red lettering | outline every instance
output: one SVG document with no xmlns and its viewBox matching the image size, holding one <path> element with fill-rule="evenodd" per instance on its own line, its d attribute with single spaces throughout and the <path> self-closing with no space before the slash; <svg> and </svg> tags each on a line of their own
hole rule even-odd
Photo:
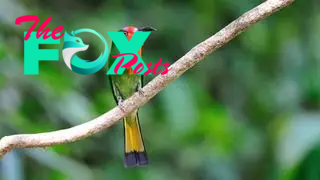
<svg viewBox="0 0 320 180">
<path fill-rule="evenodd" d="M 31 34 L 31 33 L 34 29 L 39 21 L 39 20 L 38 16 L 34 15 L 27 15 L 19 17 L 18 17 L 15 22 L 16 25 L 21 25 L 21 23 L 28 21 L 35 21 L 35 23 L 33 23 L 33 24 L 27 32 L 26 36 L 25 36 L 24 40 L 28 40 L 30 38 Z"/>
<path fill-rule="evenodd" d="M 157 63 L 155 63 L 154 69 L 153 67 L 152 73 L 155 75 L 160 73 L 162 69 L 159 69 L 161 70 L 157 72 L 157 70 L 160 65 L 164 65 L 166 63 L 161 63 L 162 60 L 161 57 Z"/>
<path fill-rule="evenodd" d="M 55 39 L 55 40 L 60 38 L 63 37 L 64 33 L 59 36 L 57 36 L 55 35 L 59 33 L 63 30 L 63 26 L 59 26 L 55 28 L 52 33 L 52 38 Z"/>
<path fill-rule="evenodd" d="M 37 31 L 36 37 L 37 39 L 41 37 L 41 35 L 43 35 L 43 39 L 46 39 L 50 37 L 51 36 L 47 34 L 50 32 L 50 28 L 47 28 L 43 31 L 42 31 L 50 21 L 51 21 L 52 17 L 49 17 L 49 18 L 45 20 L 43 24 L 41 25 Z"/>
<path fill-rule="evenodd" d="M 144 68 L 142 63 L 139 63 L 134 70 L 135 75 L 136 74 L 140 73 L 143 69 Z M 142 68 L 141 69 L 141 70 L 138 69 Z"/>
<path fill-rule="evenodd" d="M 151 70 L 152 63 L 150 62 L 148 63 L 147 64 L 148 70 L 143 74 L 146 75 L 147 75 L 151 73 L 152 69 Z"/>
<path fill-rule="evenodd" d="M 165 70 L 160 74 L 163 75 L 168 73 L 168 72 L 171 68 L 170 69 L 166 68 L 170 65 L 169 64 L 167 61 L 166 63 L 164 63 Z"/>
<path fill-rule="evenodd" d="M 121 66 L 122 62 L 123 64 L 124 57 L 122 57 L 122 58 L 116 66 L 114 70 L 114 71 L 116 75 L 120 67 L 126 68 L 130 67 L 135 64 L 138 60 L 138 58 L 135 54 L 131 53 L 125 53 L 123 54 L 114 55 L 111 57 L 115 58 L 127 55 L 133 55 L 133 57 L 130 61 L 125 64 Z"/>
<path fill-rule="evenodd" d="M 63 37 L 64 33 L 63 33 L 59 36 L 57 36 L 55 35 L 63 30 L 63 26 L 59 26 L 55 28 L 51 34 L 49 36 L 48 33 L 50 32 L 50 28 L 47 28 L 43 31 L 42 31 L 50 21 L 51 21 L 52 17 L 47 18 L 37 31 L 36 38 L 39 39 L 43 34 L 43 39 L 48 39 L 51 35 L 53 39 L 56 40 L 62 37 Z M 24 16 L 18 17 L 15 22 L 16 25 L 21 25 L 21 23 L 29 21 L 35 21 L 28 31 L 27 32 L 26 37 L 25 35 L 24 40 L 28 40 L 30 37 L 32 32 L 36 26 L 39 21 L 39 20 L 38 16 L 34 15 L 26 15 Z"/>
<path fill-rule="evenodd" d="M 132 53 L 126 53 L 122 54 L 123 56 L 126 55 L 133 55 L 133 58 L 128 62 L 121 67 L 126 68 L 133 66 L 135 63 L 136 65 L 137 60 L 138 62 L 138 57 L 134 54 Z"/>
<path fill-rule="evenodd" d="M 115 67 L 114 70 L 114 72 L 116 75 L 118 71 L 122 63 L 123 63 L 124 57 L 123 57 Z M 113 57 L 114 57 L 114 56 L 113 55 Z"/>
</svg>

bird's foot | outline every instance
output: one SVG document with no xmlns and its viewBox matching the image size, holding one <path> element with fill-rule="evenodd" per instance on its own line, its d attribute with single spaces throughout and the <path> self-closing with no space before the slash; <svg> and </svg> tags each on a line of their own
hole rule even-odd
<svg viewBox="0 0 320 180">
<path fill-rule="evenodd" d="M 143 90 L 141 89 L 143 88 L 138 88 L 138 91 L 140 95 L 144 97 L 145 95 Z"/>
<path fill-rule="evenodd" d="M 123 100 L 121 100 L 118 102 L 118 106 L 120 110 L 124 113 L 125 111 L 125 106 L 123 104 Z"/>
</svg>

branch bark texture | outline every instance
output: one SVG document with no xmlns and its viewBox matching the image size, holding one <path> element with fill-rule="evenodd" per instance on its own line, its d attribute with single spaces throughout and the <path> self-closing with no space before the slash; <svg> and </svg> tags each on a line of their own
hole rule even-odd
<svg viewBox="0 0 320 180">
<path fill-rule="evenodd" d="M 123 106 L 122 111 L 118 106 L 96 118 L 83 124 L 66 129 L 50 132 L 31 134 L 22 134 L 7 136 L 3 137 L 0 141 L 0 157 L 12 150 L 16 148 L 23 148 L 46 147 L 54 145 L 73 142 L 87 137 L 102 131 L 115 123 L 121 119 L 127 114 L 148 102 L 153 97 L 157 94 L 186 71 L 202 60 L 208 55 L 214 51 L 227 43 L 249 27 L 261 20 L 267 17 L 281 9 L 291 4 L 295 0 L 267 0 L 258 6 L 247 12 L 212 36 L 194 47 L 182 57 L 172 64 L 168 73 L 164 75 L 159 75 L 142 88 L 143 93 L 136 93 L 132 96 L 123 102 Z"/>
</svg>

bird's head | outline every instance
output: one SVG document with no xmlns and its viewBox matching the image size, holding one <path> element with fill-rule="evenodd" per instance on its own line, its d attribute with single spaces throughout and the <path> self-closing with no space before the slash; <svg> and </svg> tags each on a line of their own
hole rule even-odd
<svg viewBox="0 0 320 180">
<path fill-rule="evenodd" d="M 145 27 L 139 28 L 132 26 L 127 26 L 125 27 L 120 30 L 119 31 L 123 32 L 128 39 L 129 40 L 131 39 L 134 33 L 138 31 L 142 32 L 155 31 L 156 31 L 156 29 L 151 27 Z"/>
<path fill-rule="evenodd" d="M 125 27 L 120 30 L 119 31 L 123 32 L 129 41 L 130 41 L 130 40 L 132 37 L 134 33 L 139 31 L 141 32 L 156 31 L 156 29 L 151 27 L 145 27 L 139 28 L 132 26 L 127 26 Z M 141 48 L 138 52 L 138 53 L 141 57 L 142 53 L 142 46 Z"/>
<path fill-rule="evenodd" d="M 127 26 L 125 27 L 120 30 L 119 31 L 123 32 L 129 41 L 130 41 L 130 40 L 135 32 L 141 31 L 142 32 L 155 31 L 157 30 L 151 27 L 145 27 L 139 28 L 132 26 Z M 125 69 L 127 70 L 127 71 L 129 75 L 130 75 L 134 74 L 133 69 L 130 67 Z M 143 44 L 142 46 L 139 50 L 138 52 L 139 56 L 142 56 L 142 50 Z"/>
</svg>

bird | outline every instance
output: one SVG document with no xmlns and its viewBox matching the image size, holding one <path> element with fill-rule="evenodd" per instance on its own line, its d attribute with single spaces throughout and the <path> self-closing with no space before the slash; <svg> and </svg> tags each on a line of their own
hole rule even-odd
<svg viewBox="0 0 320 180">
<path fill-rule="evenodd" d="M 147 152 L 144 143 L 141 130 L 138 113 L 138 109 L 137 109 L 124 117 L 123 121 L 124 135 L 124 161 L 125 167 L 147 166 L 149 163 Z M 126 99 L 138 91 L 140 92 L 143 85 L 143 75 L 135 74 L 132 68 L 130 66 L 124 70 L 123 74 L 119 75 L 109 75 L 109 80 L 113 95 L 116 102 L 121 109 L 121 103 Z M 140 31 L 144 32 L 149 31 L 155 31 L 156 29 L 149 27 L 145 27 L 139 28 L 132 26 L 126 26 L 118 31 L 123 32 L 127 39 L 130 41 L 134 33 Z M 121 54 L 114 44 L 111 45 L 110 61 L 109 59 L 108 63 L 109 69 L 115 61 L 115 58 L 112 58 L 112 54 L 113 55 Z M 138 52 L 138 56 L 142 56 L 142 46 Z"/>
</svg>

